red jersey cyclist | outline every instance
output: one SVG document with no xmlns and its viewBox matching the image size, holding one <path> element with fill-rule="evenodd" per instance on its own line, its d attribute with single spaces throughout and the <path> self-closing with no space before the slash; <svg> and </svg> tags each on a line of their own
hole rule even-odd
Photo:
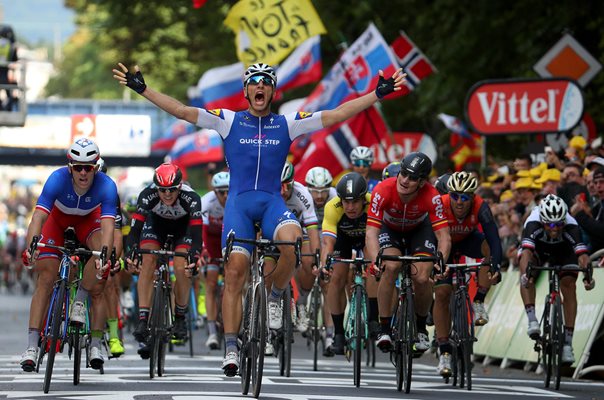
<svg viewBox="0 0 604 400">
<path fill-rule="evenodd" d="M 450 262 L 457 262 L 451 257 L 464 256 L 475 258 L 489 258 L 498 271 L 502 256 L 502 248 L 496 223 L 488 205 L 480 196 L 473 194 L 479 185 L 476 177 L 466 172 L 455 172 L 448 178 L 447 183 L 448 194 L 441 196 L 447 218 L 450 231 L 452 244 Z M 452 349 L 449 339 L 449 334 L 451 323 L 451 317 L 449 308 L 452 291 L 452 276 L 435 282 L 435 300 L 433 312 L 440 355 L 437 370 L 441 376 L 448 377 L 452 372 L 450 356 Z M 484 304 L 485 297 L 491 285 L 498 283 L 499 273 L 491 275 L 488 267 L 484 267 L 479 273 L 478 282 L 478 290 L 473 300 L 474 318 L 475 325 L 480 326 L 488 324 L 488 316 Z"/>
<path fill-rule="evenodd" d="M 99 250 L 106 245 L 110 254 L 113 245 L 116 210 L 119 200 L 115 183 L 105 174 L 97 174 L 97 161 L 100 156 L 98 145 L 86 138 L 82 138 L 75 141 L 67 151 L 68 165 L 54 171 L 45 183 L 30 222 L 27 233 L 27 240 L 30 244 L 34 236 L 40 236 L 40 243 L 64 246 L 64 232 L 67 227 L 74 227 L 78 242 L 93 250 Z M 31 303 L 28 336 L 28 348 L 22 356 L 20 364 L 25 372 L 32 372 L 36 367 L 40 334 L 47 306 L 60 263 L 61 254 L 56 250 L 43 248 L 31 255 L 28 248 L 23 253 L 23 263 L 30 266 L 37 257 L 35 268 L 38 275 L 36 286 Z M 71 323 L 84 323 L 86 319 L 84 301 L 91 296 L 92 315 L 90 363 L 93 369 L 100 369 L 104 362 L 103 356 L 100 350 L 100 343 L 105 326 L 103 289 L 105 285 L 106 279 L 97 280 L 95 267 L 96 257 L 91 257 L 84 270 L 84 275 L 72 304 L 70 315 Z"/>
<path fill-rule="evenodd" d="M 440 195 L 427 180 L 432 168 L 432 163 L 428 156 L 420 152 L 411 152 L 402 159 L 398 176 L 381 181 L 373 190 L 367 218 L 366 245 L 368 259 L 375 259 L 380 249 L 387 255 L 397 255 L 432 256 L 439 250 L 445 259 L 449 254 L 451 242 L 447 221 Z M 417 351 L 424 352 L 431 346 L 426 328 L 426 320 L 432 301 L 432 282 L 430 277 L 433 267 L 431 262 L 415 263 L 417 272 L 412 275 L 414 286 L 418 336 Z M 390 333 L 393 310 L 392 303 L 395 282 L 400 264 L 396 262 L 384 262 L 383 271 L 378 290 L 378 300 L 381 330 L 377 344 L 382 351 L 390 351 L 392 344 Z"/>
</svg>

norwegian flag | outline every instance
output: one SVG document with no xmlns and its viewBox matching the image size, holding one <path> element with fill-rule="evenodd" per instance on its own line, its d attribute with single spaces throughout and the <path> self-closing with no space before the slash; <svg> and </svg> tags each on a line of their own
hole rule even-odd
<svg viewBox="0 0 604 400">
<path fill-rule="evenodd" d="M 394 40 L 390 46 L 399 64 L 407 75 L 405 83 L 401 91 L 395 94 L 397 96 L 405 95 L 414 90 L 419 85 L 420 81 L 437 71 L 428 59 L 406 34 L 402 29 L 399 36 Z"/>
</svg>

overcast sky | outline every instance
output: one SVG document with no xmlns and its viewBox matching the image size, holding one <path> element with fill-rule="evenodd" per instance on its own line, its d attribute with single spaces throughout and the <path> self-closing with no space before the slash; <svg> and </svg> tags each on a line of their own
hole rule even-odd
<svg viewBox="0 0 604 400">
<path fill-rule="evenodd" d="M 0 23 L 8 24 L 12 26 L 18 38 L 23 38 L 34 45 L 41 41 L 52 42 L 59 40 L 64 43 L 75 30 L 75 26 L 73 20 L 74 15 L 73 11 L 64 7 L 63 0 L 0 0 Z"/>
</svg>

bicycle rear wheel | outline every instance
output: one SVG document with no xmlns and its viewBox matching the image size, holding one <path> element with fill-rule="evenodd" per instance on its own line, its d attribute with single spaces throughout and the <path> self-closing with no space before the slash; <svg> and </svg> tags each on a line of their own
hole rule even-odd
<svg viewBox="0 0 604 400">
<path fill-rule="evenodd" d="M 266 329 L 267 307 L 267 296 L 263 280 L 256 287 L 254 297 L 253 295 L 254 304 L 251 323 L 252 338 L 251 343 L 251 376 L 251 381 L 254 397 L 258 398 L 260 393 L 262 381 L 264 360 L 264 354 L 267 334 Z"/>
<path fill-rule="evenodd" d="M 361 373 L 361 364 L 362 344 L 364 336 L 362 307 L 364 306 L 363 296 L 364 296 L 362 285 L 355 285 L 354 300 L 354 331 L 351 339 L 353 343 L 354 374 L 354 384 L 356 387 L 360 387 Z"/>
<path fill-rule="evenodd" d="M 43 388 L 44 393 L 48 393 L 52 377 L 52 373 L 54 365 L 55 356 L 59 346 L 60 346 L 61 327 L 63 320 L 66 289 L 66 285 L 65 281 L 60 281 L 52 307 L 53 307 L 50 336 L 49 343 L 48 356 L 45 373 Z"/>
<path fill-rule="evenodd" d="M 280 376 L 290 377 L 291 371 L 291 350 L 293 338 L 292 313 L 292 306 L 291 287 L 289 284 L 283 293 L 282 300 L 283 309 L 282 318 L 282 331 L 280 337 L 282 341 L 279 352 L 279 362 Z"/>
<path fill-rule="evenodd" d="M 554 302 L 552 309 L 551 330 L 551 356 L 552 372 L 556 390 L 559 390 L 560 387 L 562 363 L 562 351 L 564 343 L 564 334 L 563 325 L 562 306 L 560 296 L 556 296 Z"/>
</svg>

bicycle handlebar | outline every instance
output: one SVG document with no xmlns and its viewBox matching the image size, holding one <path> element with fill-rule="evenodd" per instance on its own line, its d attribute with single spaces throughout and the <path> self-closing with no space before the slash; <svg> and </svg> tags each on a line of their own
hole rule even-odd
<svg viewBox="0 0 604 400">
<path fill-rule="evenodd" d="M 300 265 L 301 255 L 302 238 L 298 237 L 295 242 L 289 241 L 279 241 L 262 238 L 254 239 L 236 238 L 233 232 L 230 232 L 227 238 L 226 249 L 224 256 L 224 263 L 227 264 L 234 244 L 235 242 L 243 244 L 249 244 L 262 250 L 272 246 L 279 246 L 283 245 L 290 246 L 294 246 L 296 258 L 296 266 Z"/>
<path fill-rule="evenodd" d="M 33 246 L 35 248 L 47 248 L 57 250 L 68 256 L 75 255 L 96 256 L 100 258 L 103 254 L 103 251 L 97 251 L 89 250 L 85 248 L 76 248 L 75 250 L 71 250 L 61 246 L 57 246 L 43 243 L 36 242 Z M 105 254 L 106 256 L 107 249 L 104 245 Z"/>
</svg>

